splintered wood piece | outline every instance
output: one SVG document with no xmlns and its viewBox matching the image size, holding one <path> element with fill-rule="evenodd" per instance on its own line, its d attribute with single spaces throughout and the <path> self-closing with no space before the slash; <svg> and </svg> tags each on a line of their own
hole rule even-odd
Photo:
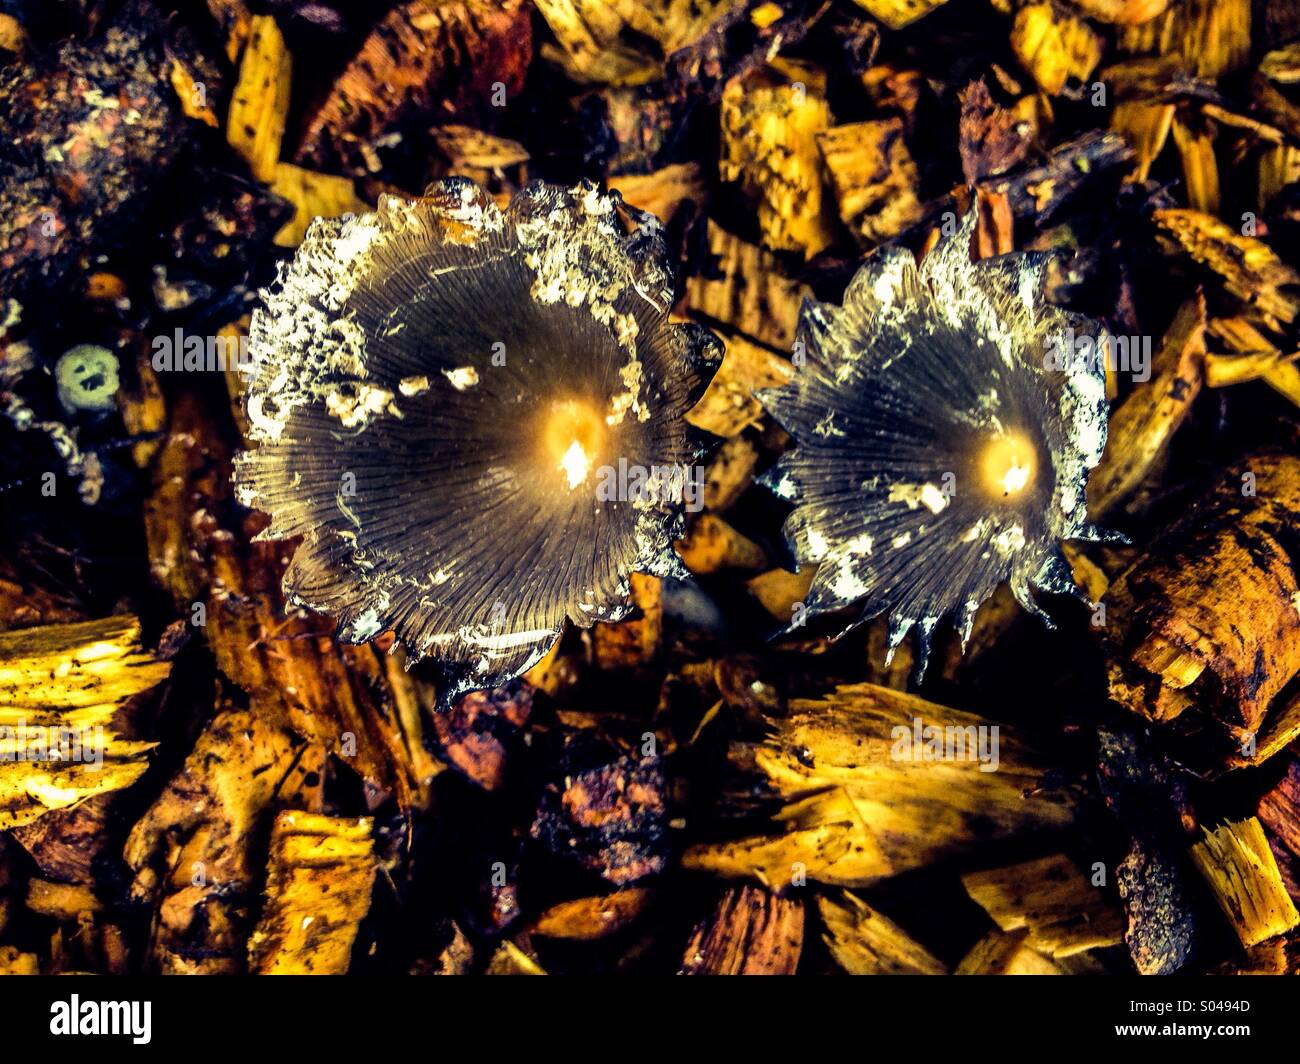
<svg viewBox="0 0 1300 1064">
<path fill-rule="evenodd" d="M 1177 117 L 1172 125 L 1175 143 L 1182 158 L 1184 179 L 1188 203 L 1191 208 L 1211 214 L 1218 214 L 1220 199 L 1220 186 L 1217 160 L 1215 153 L 1215 139 L 1209 123 L 1201 121 L 1193 125 Z"/>
<path fill-rule="evenodd" d="M 1099 602 L 1108 588 L 1110 581 L 1104 569 L 1089 558 L 1082 547 L 1075 543 L 1063 542 L 1062 553 L 1070 566 L 1072 575 L 1076 583 L 1084 592 L 1091 603 Z M 977 613 L 976 620 L 977 627 L 980 619 Z"/>
<path fill-rule="evenodd" d="M 275 166 L 271 181 L 272 192 L 294 204 L 295 214 L 274 236 L 274 243 L 280 247 L 295 248 L 301 243 L 311 222 L 317 217 L 335 218 L 348 213 L 360 214 L 371 208 L 357 196 L 352 179 L 313 172 L 288 163 L 280 163 Z"/>
<path fill-rule="evenodd" d="M 408 660 L 403 648 L 397 646 L 390 649 L 384 660 L 382 669 L 392 698 L 396 729 L 400 738 L 401 751 L 409 764 L 409 776 L 417 791 L 417 804 L 423 804 L 422 795 L 428 794 L 429 783 L 448 767 L 426 750 L 424 708 L 436 706 L 436 691 L 432 685 L 418 680 L 408 666 Z"/>
<path fill-rule="evenodd" d="M 851 975 L 947 975 L 948 968 L 900 927 L 850 892 L 842 891 L 834 895 L 817 895 L 817 907 L 825 929 L 823 938 L 835 961 Z"/>
<path fill-rule="evenodd" d="M 727 440 L 716 452 L 706 470 L 703 497 L 704 508 L 714 512 L 724 512 L 732 507 L 750 486 L 760 457 L 756 445 L 746 437 L 736 436 Z"/>
<path fill-rule="evenodd" d="M 170 663 L 155 660 L 139 646 L 140 624 L 133 616 L 121 615 L 98 620 L 25 629 L 0 635 L 0 831 L 28 824 L 50 811 L 71 808 L 91 797 L 131 786 L 149 767 L 145 755 L 157 744 L 130 740 L 120 713 L 127 701 L 162 682 L 170 673 Z"/>
<path fill-rule="evenodd" d="M 1260 157 L 1257 204 L 1261 211 L 1269 208 L 1277 199 L 1286 187 L 1300 180 L 1300 149 L 1285 143 L 1279 143 L 1264 150 Z"/>
<path fill-rule="evenodd" d="M 995 103 L 985 80 L 981 78 L 971 83 L 958 93 L 961 109 L 959 121 L 959 148 L 964 176 L 969 184 L 986 177 L 1004 173 L 1022 161 L 1031 146 L 1035 132 L 1034 123 L 1018 110 L 1000 107 Z"/>
<path fill-rule="evenodd" d="M 139 646 L 140 622 L 131 615 L 118 615 L 97 620 L 24 629 L 0 634 L 0 717 L 8 724 L 30 710 L 82 714 L 81 723 L 106 722 L 126 700 L 159 683 L 170 673 L 170 663 L 157 661 Z"/>
<path fill-rule="evenodd" d="M 785 276 L 773 256 L 708 221 L 708 250 L 711 261 L 687 281 L 687 300 L 691 311 L 727 325 L 750 338 L 777 351 L 792 351 L 802 298 L 812 293 L 807 287 Z"/>
<path fill-rule="evenodd" d="M 551 906 L 538 917 L 531 930 L 534 935 L 549 938 L 576 941 L 590 941 L 602 939 L 625 929 L 646 913 L 654 898 L 654 892 L 648 888 L 633 887 L 608 895 L 580 898 Z"/>
<path fill-rule="evenodd" d="M 736 437 L 746 428 L 761 421 L 764 416 L 763 408 L 754 395 L 755 390 L 785 386 L 793 379 L 795 368 L 790 361 L 738 334 L 730 334 L 725 337 L 726 354 L 714 377 L 696 405 L 686 416 L 687 421 L 698 428 L 724 438 Z"/>
<path fill-rule="evenodd" d="M 95 872 L 114 843 L 109 831 L 112 797 L 111 793 L 94 797 L 70 809 L 53 810 L 34 821 L 13 829 L 12 838 L 29 853 L 39 869 L 48 878 L 66 883 L 92 884 L 95 880 Z"/>
<path fill-rule="evenodd" d="M 1281 779 L 1260 798 L 1257 809 L 1258 818 L 1294 856 L 1300 857 L 1300 761 L 1293 758 L 1288 761 L 1286 772 Z"/>
<path fill-rule="evenodd" d="M 257 847 L 268 829 L 273 806 L 280 802 L 319 806 L 324 770 L 324 750 L 306 747 L 288 731 L 265 720 L 265 713 L 221 706 L 202 732 L 180 770 L 131 830 L 122 856 L 135 875 L 130 892 L 136 900 L 152 902 L 158 909 L 157 925 L 150 946 L 154 966 L 164 974 L 205 973 L 237 973 L 244 970 L 244 940 L 249 931 L 250 909 L 261 861 Z"/>
<path fill-rule="evenodd" d="M 259 923 L 248 943 L 250 971 L 257 974 L 346 974 L 359 924 L 369 910 L 376 869 L 370 818 L 343 818 L 286 810 L 277 816 L 271 835 L 265 906 Z"/>
<path fill-rule="evenodd" d="M 254 177 L 269 184 L 275 180 L 290 103 L 292 58 L 274 18 L 268 15 L 253 17 L 250 35 L 240 63 L 238 78 L 230 104 L 227 122 L 227 141 L 247 161 Z"/>
<path fill-rule="evenodd" d="M 921 220 L 924 213 L 916 195 L 919 179 L 918 172 L 905 143 L 901 119 L 894 118 L 835 127 L 817 135 L 816 141 L 834 190 L 840 217 L 847 228 L 871 247 L 890 240 Z"/>
<path fill-rule="evenodd" d="M 1278 754 L 1300 738 L 1300 692 L 1269 711 L 1257 733 L 1249 737 L 1225 759 L 1226 767 L 1239 768 L 1262 764 Z"/>
<path fill-rule="evenodd" d="M 696 575 L 704 575 L 730 569 L 756 571 L 764 569 L 769 562 L 762 547 L 739 532 L 715 514 L 703 513 L 690 525 L 686 537 L 675 542 L 674 548 L 688 569 Z"/>
<path fill-rule="evenodd" d="M 857 5 L 891 29 L 901 29 L 944 4 L 948 0 L 854 0 Z"/>
<path fill-rule="evenodd" d="M 1255 372 L 1272 388 L 1300 407 L 1300 367 L 1297 363 L 1300 353 L 1285 354 L 1265 337 L 1254 325 L 1242 318 L 1214 319 L 1208 325 L 1212 336 L 1239 355 L 1229 361 L 1221 356 L 1206 356 L 1206 383 L 1212 387 L 1228 385 L 1250 379 Z"/>
<path fill-rule="evenodd" d="M 1258 819 L 1251 817 L 1239 822 L 1227 822 L 1213 831 L 1206 830 L 1204 839 L 1191 847 L 1190 855 L 1243 946 L 1250 947 L 1300 926 L 1300 915 L 1285 888 L 1277 864 Z"/>
<path fill-rule="evenodd" d="M 1110 418 L 1107 445 L 1100 464 L 1089 476 L 1087 491 L 1089 515 L 1098 520 L 1128 498 L 1156 468 L 1174 434 L 1185 420 L 1202 385 L 1205 344 L 1206 310 L 1204 298 L 1199 291 L 1180 308 L 1147 367 L 1151 379 L 1140 382 Z"/>
<path fill-rule="evenodd" d="M 1286 144 L 1287 134 L 1281 129 L 1250 115 L 1238 113 L 1215 103 L 1207 101 L 1199 105 L 1201 116 L 1220 125 L 1244 131 L 1259 139 L 1262 152 L 1260 157 L 1261 190 L 1272 190 L 1267 198 L 1260 203 L 1261 208 L 1267 206 L 1273 195 L 1281 191 L 1281 187 L 1269 184 L 1271 180 L 1279 180 L 1285 185 L 1290 179 L 1281 175 L 1290 172 L 1296 158 L 1296 149 L 1289 149 L 1278 153 L 1276 149 Z M 1273 166 L 1282 166 L 1281 170 L 1272 170 Z"/>
<path fill-rule="evenodd" d="M 1300 43 L 1294 42 L 1279 48 L 1275 49 L 1264 56 L 1259 63 L 1258 73 L 1279 84 L 1293 85 L 1300 84 Z"/>
<path fill-rule="evenodd" d="M 40 975 L 40 960 L 36 953 L 24 953 L 14 946 L 10 945 L 2 945 L 0 949 L 0 975 Z"/>
<path fill-rule="evenodd" d="M 824 74 L 813 68 L 776 60 L 766 68 L 732 80 L 723 93 L 721 114 L 722 132 L 720 175 L 724 181 L 738 182 L 745 195 L 755 204 L 758 224 L 765 245 L 776 250 L 799 251 L 810 259 L 836 239 L 830 210 L 822 195 L 822 166 L 816 136 L 831 125 L 831 114 L 824 96 Z"/>
<path fill-rule="evenodd" d="M 432 128 L 430 134 L 438 148 L 448 161 L 448 173 L 468 176 L 482 172 L 492 172 L 520 165 L 529 161 L 530 155 L 521 143 L 464 125 L 448 124 Z"/>
<path fill-rule="evenodd" d="M 1011 46 L 1022 66 L 1031 73 L 1038 85 L 1049 95 L 1059 95 L 1070 81 L 1082 82 L 1088 79 L 1101 59 L 1102 42 L 1090 25 L 1080 18 L 1050 3 L 1032 3 L 1020 8 L 1016 14 L 1011 36 Z"/>
<path fill-rule="evenodd" d="M 711 917 L 697 925 L 685 950 L 681 975 L 790 975 L 795 973 L 802 952 L 805 926 L 805 909 L 803 901 L 782 898 L 758 887 L 747 885 L 730 889 L 723 895 Z"/>
<path fill-rule="evenodd" d="M 187 117 L 200 121 L 214 129 L 220 129 L 220 121 L 207 100 L 206 90 L 201 88 L 191 67 L 173 55 L 171 59 L 169 80 L 179 100 L 183 111 Z"/>
<path fill-rule="evenodd" d="M 1163 209 L 1154 212 L 1153 217 L 1167 244 L 1214 274 L 1225 291 L 1246 306 L 1248 315 L 1275 331 L 1283 331 L 1283 324 L 1291 324 L 1300 312 L 1300 297 L 1295 296 L 1295 289 L 1300 286 L 1300 273 L 1285 263 L 1264 241 L 1242 234 L 1218 219 L 1200 211 L 1185 209 Z"/>
<path fill-rule="evenodd" d="M 484 974 L 492 976 L 544 976 L 548 974 L 535 957 L 525 951 L 512 940 L 503 940 L 489 961 Z"/>
<path fill-rule="evenodd" d="M 544 44 L 541 55 L 558 64 L 577 82 L 622 85 L 641 84 L 662 75 L 664 57 L 699 40 L 714 22 L 724 18 L 730 10 L 744 6 L 743 0 L 695 0 L 687 5 L 675 0 L 538 0 L 536 6 L 557 40 L 559 48 Z"/>
<path fill-rule="evenodd" d="M 19 55 L 23 50 L 26 39 L 26 35 L 22 25 L 15 16 L 3 12 L 0 16 L 0 50 Z"/>
<path fill-rule="evenodd" d="M 970 897 L 981 906 L 1004 932 L 1028 928 L 1027 945 L 1054 959 L 1093 949 L 1119 944 L 1123 939 L 1124 922 L 1120 911 L 1098 888 L 1092 885 L 1069 857 L 1059 854 L 1015 865 L 962 875 L 962 883 Z"/>
<path fill-rule="evenodd" d="M 1009 174 L 986 179 L 978 187 L 981 193 L 1006 195 L 1013 217 L 1031 220 L 1039 230 L 1046 228 L 1059 210 L 1074 202 L 1088 184 L 1104 179 L 1111 171 L 1130 165 L 1136 154 L 1121 135 L 1113 132 L 1092 130 L 1051 150 L 1042 166 L 1018 169 Z M 942 211 L 960 211 L 965 209 L 964 189 L 958 194 L 951 194 L 926 204 L 926 217 L 933 220 Z"/>
<path fill-rule="evenodd" d="M 1028 929 L 1008 933 L 993 931 L 980 940 L 962 960 L 954 972 L 958 975 L 994 975 L 1003 976 L 1026 975 L 1062 975 L 1066 973 L 1051 960 L 1035 950 L 1028 944 Z"/>
<path fill-rule="evenodd" d="M 532 52 L 530 6 L 521 0 L 409 0 L 390 11 L 376 25 L 318 107 L 309 116 L 294 161 L 309 168 L 333 171 L 338 167 L 357 177 L 379 167 L 373 143 L 411 118 L 436 114 L 439 118 L 472 118 L 490 111 L 496 85 L 504 86 L 504 103 L 521 91 Z"/>
<path fill-rule="evenodd" d="M 1174 104 L 1150 103 L 1139 101 L 1118 101 L 1111 115 L 1111 129 L 1122 135 L 1133 148 L 1136 154 L 1136 164 L 1132 173 L 1125 178 L 1128 182 L 1141 183 L 1147 180 L 1151 166 L 1164 148 L 1171 130 L 1175 111 Z"/>
<path fill-rule="evenodd" d="M 1296 365 L 1300 357 L 1300 351 L 1287 354 L 1270 345 L 1265 349 L 1234 355 L 1208 354 L 1205 360 L 1205 384 L 1212 388 L 1229 387 L 1261 379 L 1269 383 L 1280 393 L 1300 405 L 1300 368 Z"/>
<path fill-rule="evenodd" d="M 1127 26 L 1143 24 L 1163 13 L 1169 6 L 1171 0 L 1075 0 L 1074 6 L 1078 8 L 1086 15 L 1099 21 L 1111 24 Z"/>
<path fill-rule="evenodd" d="M 1185 68 L 1201 77 L 1215 78 L 1248 65 L 1251 48 L 1251 0 L 1182 0 L 1154 18 L 1126 27 L 1119 35 L 1120 47 L 1130 53 L 1151 53 L 1178 56 Z"/>
<path fill-rule="evenodd" d="M 1052 783 L 1056 773 L 1013 729 L 882 686 L 859 684 L 838 687 L 823 699 L 795 699 L 768 739 L 754 747 L 740 743 L 732 756 L 762 772 L 767 789 L 791 803 L 773 818 L 786 823 L 787 834 L 692 846 L 683 857 L 683 865 L 735 877 L 749 876 L 779 889 L 805 877 L 836 886 L 856 887 L 974 849 L 992 839 L 1062 828 L 1073 822 L 1077 799 L 1072 790 Z"/>
<path fill-rule="evenodd" d="M 1284 536 L 1300 519 L 1300 457 L 1272 452 L 1249 457 L 1239 474 L 1205 498 L 1114 583 L 1106 596 L 1107 614 L 1106 640 L 1114 652 L 1109 663 L 1111 697 L 1133 711 L 1159 721 L 1171 720 L 1195 705 L 1221 723 L 1236 746 L 1250 745 L 1272 700 L 1300 669 L 1300 614 L 1295 604 L 1300 591 Z"/>
<path fill-rule="evenodd" d="M 559 45 L 558 49 L 548 43 L 542 45 L 541 55 L 549 61 L 561 65 L 574 80 L 587 83 L 620 85 L 644 83 L 655 76 L 654 60 L 623 41 L 623 34 L 626 27 L 624 8 L 629 7 L 608 1 L 582 5 L 575 0 L 538 0 L 537 7 Z"/>
<path fill-rule="evenodd" d="M 875 881 L 884 862 L 881 849 L 845 788 L 832 788 L 787 805 L 772 817 L 784 828 L 784 834 L 753 836 L 730 842 L 703 844 L 691 847 L 682 857 L 683 868 L 707 871 L 726 877 L 750 877 L 773 889 L 783 889 L 809 878 L 832 886 L 863 886 Z"/>
<path fill-rule="evenodd" d="M 44 879 L 34 878 L 29 881 L 25 905 L 30 911 L 62 921 L 74 921 L 84 914 L 95 914 L 103 911 L 103 905 L 88 886 L 52 882 Z"/>
<path fill-rule="evenodd" d="M 1011 253 L 1014 249 L 1014 219 L 1007 194 L 1003 191 L 979 189 L 974 208 L 977 212 L 975 251 L 976 257 L 983 259 Z"/>
<path fill-rule="evenodd" d="M 707 198 L 705 183 L 700 167 L 694 163 L 683 163 L 669 166 L 649 174 L 612 177 L 607 182 L 610 189 L 618 191 L 626 202 L 632 206 L 652 214 L 664 221 L 670 221 L 684 202 L 703 204 Z"/>
</svg>

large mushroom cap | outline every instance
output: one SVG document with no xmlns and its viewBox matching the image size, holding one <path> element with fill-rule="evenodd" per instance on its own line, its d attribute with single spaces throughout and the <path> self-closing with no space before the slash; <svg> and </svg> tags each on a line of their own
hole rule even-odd
<svg viewBox="0 0 1300 1064">
<path fill-rule="evenodd" d="M 914 626 L 919 634 L 918 667 L 923 670 L 931 635 L 941 619 L 952 612 L 964 643 L 978 607 L 1004 579 L 1024 607 L 1044 617 L 1030 591 L 1073 592 L 1077 589 L 1057 543 L 1063 538 L 1099 538 L 1085 514 L 1085 479 L 1104 451 L 1107 423 L 1103 354 L 1108 341 L 1103 325 L 1043 302 L 1043 256 L 1017 253 L 972 263 L 969 248 L 976 214 L 972 209 L 954 232 L 919 263 L 904 249 L 887 249 L 869 258 L 849 285 L 841 307 L 808 301 L 801 315 L 799 333 L 805 363 L 789 386 L 761 393 L 760 400 L 798 442 L 765 479 L 773 491 L 798 503 L 785 524 L 786 537 L 798 562 L 818 565 L 805 606 L 805 617 L 863 603 L 858 622 L 889 612 L 891 652 Z"/>
<path fill-rule="evenodd" d="M 414 657 L 430 656 L 444 667 L 444 700 L 470 688 L 497 686 L 528 668 L 552 646 L 567 618 L 581 626 L 625 615 L 629 572 L 677 573 L 671 542 L 680 533 L 682 498 L 669 490 L 627 492 L 627 470 L 641 470 L 655 488 L 674 483 L 702 457 L 701 440 L 682 419 L 707 383 L 721 345 L 703 328 L 668 323 L 673 284 L 657 222 L 593 187 L 528 186 L 503 210 L 470 181 L 435 184 L 419 201 L 385 196 L 376 213 L 345 220 L 317 220 L 252 319 L 246 408 L 256 449 L 237 458 L 240 500 L 272 515 L 267 537 L 303 537 L 283 582 L 288 602 L 338 616 L 340 637 L 356 643 L 391 628 Z"/>
</svg>

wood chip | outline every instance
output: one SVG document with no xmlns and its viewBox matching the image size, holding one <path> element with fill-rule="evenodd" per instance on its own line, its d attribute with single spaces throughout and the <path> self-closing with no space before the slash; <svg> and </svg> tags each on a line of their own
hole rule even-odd
<svg viewBox="0 0 1300 1064">
<path fill-rule="evenodd" d="M 1268 327 L 1281 331 L 1282 325 L 1292 323 L 1300 312 L 1300 297 L 1295 294 L 1300 285 L 1300 271 L 1284 263 L 1268 245 L 1253 236 L 1244 235 L 1204 212 L 1186 209 L 1168 209 L 1155 211 L 1154 219 L 1170 246 L 1214 274 L 1225 291 L 1245 305 L 1247 313 Z"/>
<path fill-rule="evenodd" d="M 248 945 L 250 971 L 259 974 L 344 974 L 348 969 L 359 922 L 369 910 L 376 871 L 371 820 L 339 818 L 287 810 L 276 818 L 271 837 L 265 909 Z"/>
<path fill-rule="evenodd" d="M 806 286 L 784 275 L 775 259 L 763 250 L 710 222 L 708 226 L 708 252 L 710 259 L 703 270 L 687 282 L 687 299 L 690 309 L 710 320 L 720 322 L 777 351 L 792 351 L 800 306 L 805 295 L 810 293 Z"/>
<path fill-rule="evenodd" d="M 686 948 L 681 973 L 690 975 L 794 975 L 802 952 L 805 912 L 802 901 L 783 899 L 752 885 L 729 889 L 721 899 L 712 917 L 696 927 Z"/>
<path fill-rule="evenodd" d="M 923 213 L 915 191 L 918 185 L 917 171 L 903 138 L 903 125 L 899 118 L 834 127 L 816 136 L 817 144 L 834 189 L 840 217 L 846 227 L 860 237 L 868 247 L 890 240 L 920 220 Z"/>
<path fill-rule="evenodd" d="M 227 120 L 227 141 L 247 161 L 254 177 L 269 184 L 275 180 L 289 110 L 292 58 L 274 18 L 270 16 L 256 16 L 252 21 L 249 38 L 242 57 Z"/>
<path fill-rule="evenodd" d="M 684 856 L 683 865 L 729 876 L 750 876 L 772 887 L 785 887 L 803 875 L 831 885 L 855 887 L 968 850 L 979 840 L 1068 825 L 1074 818 L 1074 800 L 1068 791 L 1048 787 L 1049 768 L 1012 729 L 887 688 L 862 684 L 840 687 L 821 700 L 796 699 L 770 739 L 743 755 L 752 760 L 768 787 L 791 804 L 774 817 L 787 825 L 788 835 L 693 846 Z M 995 755 L 999 758 L 997 771 L 981 770 L 981 756 L 987 766 Z"/>
<path fill-rule="evenodd" d="M 1251 947 L 1300 925 L 1300 914 L 1283 886 L 1276 862 L 1258 819 L 1252 817 L 1239 822 L 1228 822 L 1213 831 L 1206 830 L 1204 839 L 1191 847 L 1191 859 L 1208 884 L 1216 900 L 1244 947 Z"/>
<path fill-rule="evenodd" d="M 850 975 L 926 975 L 947 974 L 947 967 L 891 920 L 848 891 L 830 895 L 817 895 L 817 908 L 825 928 L 824 941 L 838 964 Z"/>
<path fill-rule="evenodd" d="M 816 137 L 831 125 L 831 114 L 824 96 L 824 76 L 816 69 L 781 62 L 731 81 L 722 98 L 722 148 L 720 168 L 722 180 L 738 182 L 743 193 L 754 202 L 763 242 L 771 249 L 802 252 L 809 259 L 835 240 L 828 206 L 822 194 L 822 165 Z"/>
<path fill-rule="evenodd" d="M 93 796 L 128 787 L 148 769 L 146 755 L 156 744 L 129 739 L 130 729 L 121 712 L 128 700 L 162 682 L 170 671 L 170 663 L 156 661 L 139 646 L 140 624 L 133 616 L 120 615 L 100 620 L 42 627 L 0 634 L 0 755 L 0 831 L 30 823 L 51 810 L 70 808 Z"/>
<path fill-rule="evenodd" d="M 1011 36 L 1011 46 L 1021 64 L 1030 72 L 1042 90 L 1052 96 L 1059 95 L 1070 82 L 1082 82 L 1088 79 L 1101 59 L 1102 47 L 1099 37 L 1085 21 L 1050 3 L 1033 3 L 1020 8 L 1016 14 Z"/>
<path fill-rule="evenodd" d="M 1099 887 L 1093 885 L 1069 857 L 1059 854 L 1015 865 L 962 875 L 962 883 L 970 897 L 982 907 L 1003 931 L 1029 930 L 1026 945 L 1049 957 L 1056 958 L 1121 943 L 1124 927 L 1121 913 Z"/>
</svg>

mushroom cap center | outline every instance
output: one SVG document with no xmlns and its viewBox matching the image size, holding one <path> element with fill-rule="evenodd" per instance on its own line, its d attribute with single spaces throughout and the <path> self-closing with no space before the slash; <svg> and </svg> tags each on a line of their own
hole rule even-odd
<svg viewBox="0 0 1300 1064">
<path fill-rule="evenodd" d="M 980 471 L 985 490 L 997 498 L 1010 498 L 1018 496 L 1033 484 L 1038 470 L 1038 456 L 1035 448 L 1023 434 L 1013 431 L 996 436 L 986 444 L 980 458 Z"/>
<path fill-rule="evenodd" d="M 546 411 L 541 432 L 541 442 L 547 467 L 560 471 L 569 490 L 574 490 L 586 481 L 604 447 L 606 430 L 604 422 L 596 408 L 589 403 L 577 398 L 553 402 Z"/>
</svg>

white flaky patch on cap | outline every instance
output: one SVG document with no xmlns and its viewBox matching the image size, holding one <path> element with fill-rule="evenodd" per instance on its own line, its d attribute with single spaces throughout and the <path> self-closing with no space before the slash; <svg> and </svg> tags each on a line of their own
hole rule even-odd
<svg viewBox="0 0 1300 1064">
<path fill-rule="evenodd" d="M 896 483 L 890 486 L 888 493 L 888 501 L 902 503 L 912 510 L 916 510 L 923 506 L 936 515 L 942 512 L 948 504 L 948 498 L 937 485 L 929 482 L 922 484 Z"/>
<path fill-rule="evenodd" d="M 479 375 L 477 369 L 472 366 L 466 366 L 444 371 L 443 374 L 456 390 L 463 391 L 479 384 Z"/>
<path fill-rule="evenodd" d="M 252 440 L 280 440 L 294 409 L 323 398 L 341 382 L 366 379 L 365 335 L 342 310 L 368 260 L 369 251 L 381 234 L 381 224 L 373 213 L 345 220 L 317 219 L 312 223 L 293 261 L 279 266 L 276 284 L 260 293 L 263 305 L 252 314 L 249 336 L 249 358 L 238 370 L 250 378 L 248 412 Z"/>
<path fill-rule="evenodd" d="M 627 392 L 612 399 L 609 424 L 619 424 L 629 409 L 641 421 L 650 417 L 642 392 L 643 377 L 636 349 L 640 326 L 634 313 L 620 309 L 621 297 L 634 293 L 657 315 L 665 314 L 671 304 L 671 278 L 659 265 L 636 260 L 628 254 L 628 239 L 617 213 L 617 198 L 586 182 L 568 190 L 548 190 L 535 194 L 536 205 L 526 203 L 523 211 L 513 205 L 511 211 L 524 262 L 533 273 L 532 297 L 544 306 L 559 303 L 586 310 L 608 331 L 629 360 L 620 373 Z"/>
</svg>

